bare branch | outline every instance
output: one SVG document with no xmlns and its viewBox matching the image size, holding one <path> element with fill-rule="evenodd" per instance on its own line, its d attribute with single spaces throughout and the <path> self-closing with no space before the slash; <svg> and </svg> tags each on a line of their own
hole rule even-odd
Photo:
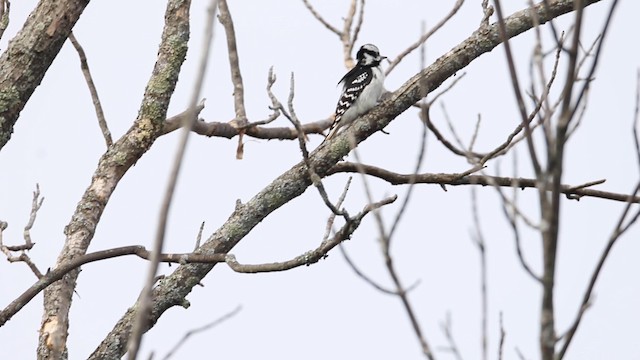
<svg viewBox="0 0 640 360">
<path fill-rule="evenodd" d="M 355 264 L 348 254 L 341 242 L 339 248 L 343 257 L 347 263 L 352 269 L 357 276 L 373 287 L 377 290 L 385 294 L 397 296 L 399 292 L 392 290 L 388 289 L 380 285 L 361 271 Z M 419 285 L 420 281 L 417 281 L 405 291 L 409 292 Z"/>
<path fill-rule="evenodd" d="M 420 122 L 422 125 L 422 131 L 420 139 L 420 144 L 416 158 L 413 174 L 418 174 L 422 166 L 422 164 L 426 155 L 427 135 L 427 123 L 429 115 L 430 106 L 425 97 L 422 101 L 420 115 L 419 113 Z M 408 206 L 410 200 L 413 193 L 415 182 L 410 182 L 404 200 L 393 221 L 391 228 L 386 236 L 387 241 L 390 242 Z M 426 67 L 426 47 L 423 43 L 421 46 L 420 53 L 421 68 Z M 389 247 L 388 242 L 385 247 Z"/>
<path fill-rule="evenodd" d="M 236 41 L 235 31 L 233 22 L 226 0 L 219 0 L 218 5 L 220 13 L 218 17 L 225 30 L 228 50 L 231 77 L 234 88 L 233 96 L 234 96 L 235 119 L 238 123 L 239 126 L 245 125 L 247 118 L 244 99 L 244 87 L 239 64 L 239 59 Z"/>
<path fill-rule="evenodd" d="M 339 36 L 340 37 L 342 36 L 342 32 L 327 22 L 312 6 L 309 2 L 308 0 L 302 0 L 304 4 L 314 17 L 323 25 L 330 31 Z"/>
<path fill-rule="evenodd" d="M 531 133 L 531 129 L 529 125 L 530 121 L 528 118 L 526 108 L 520 87 L 516 69 L 509 42 L 504 18 L 499 0 L 494 0 L 495 8 L 498 19 L 498 27 L 500 36 L 503 40 L 508 66 L 513 88 L 521 118 L 521 121 L 524 127 L 529 154 L 535 175 L 538 180 L 542 177 L 541 168 L 535 149 Z"/>
<path fill-rule="evenodd" d="M 190 330 L 186 333 L 183 336 L 174 346 L 163 358 L 163 360 L 167 360 L 171 358 L 179 349 L 179 348 L 185 344 L 189 337 L 196 334 L 210 330 L 212 328 L 216 327 L 236 315 L 241 311 L 242 307 L 240 304 L 235 309 L 210 323 L 200 327 Z"/>
<path fill-rule="evenodd" d="M 476 189 L 475 187 L 471 189 L 471 203 L 474 228 L 472 235 L 472 240 L 477 247 L 480 255 L 480 269 L 481 291 L 481 311 L 482 315 L 481 324 L 481 337 L 482 359 L 487 360 L 488 356 L 488 303 L 487 280 L 486 248 L 486 244 L 480 224 Z"/>
<path fill-rule="evenodd" d="M 633 199 L 640 190 L 640 180 L 636 185 L 632 196 L 630 196 L 606 245 L 593 272 L 586 290 L 583 296 L 580 308 L 572 325 L 568 330 L 564 338 L 564 342 L 558 354 L 557 359 L 562 360 L 578 329 L 586 309 L 590 306 L 593 290 L 606 260 L 613 247 L 617 241 L 631 226 L 637 222 L 640 217 L 640 211 L 636 210 L 629 220 L 625 222 L 631 210 Z M 640 141 L 637 129 L 640 118 L 640 72 L 638 72 L 636 88 L 636 95 L 634 113 L 632 124 L 632 131 L 634 135 L 634 148 L 638 162 L 640 168 Z M 611 7 L 607 23 L 616 4 L 614 3 Z"/>
<path fill-rule="evenodd" d="M 35 244 L 31 238 L 30 232 L 35 222 L 37 213 L 42 205 L 44 198 L 40 198 L 40 192 L 39 185 L 36 183 L 36 189 L 33 194 L 32 204 L 29 219 L 24 229 L 23 233 L 24 245 L 5 245 L 3 241 L 3 232 L 9 225 L 5 222 L 0 220 L 0 250 L 6 257 L 8 262 L 24 262 L 32 271 L 36 276 L 39 279 L 43 277 L 41 272 L 25 251 L 31 250 Z M 17 255 L 12 254 L 12 252 L 19 252 L 21 253 Z"/>
<path fill-rule="evenodd" d="M 444 322 L 440 323 L 441 330 L 442 330 L 449 345 L 446 349 L 452 353 L 456 360 L 463 360 L 459 350 L 452 333 L 452 326 L 451 317 L 449 313 L 447 313 L 446 318 Z"/>
<path fill-rule="evenodd" d="M 360 0 L 360 10 L 358 15 L 358 19 L 355 27 L 352 33 L 350 43 L 352 47 L 348 50 L 350 54 L 353 49 L 353 47 L 357 41 L 363 22 L 364 18 L 364 16 L 365 0 Z"/>
<path fill-rule="evenodd" d="M 228 123 L 224 122 L 207 122 L 200 120 L 194 124 L 192 131 L 197 134 L 209 137 L 222 137 L 230 139 L 241 134 L 259 139 L 274 140 L 296 140 L 298 137 L 297 130 L 293 127 L 270 127 L 258 126 L 261 122 L 250 123 L 243 127 L 235 127 Z M 333 119 L 323 119 L 301 125 L 301 128 L 304 134 L 323 134 L 323 131 L 330 127 Z M 165 124 L 164 134 L 170 133 L 178 128 L 180 123 L 177 119 L 169 118 Z"/>
<path fill-rule="evenodd" d="M 394 196 L 386 198 L 378 202 L 368 204 L 361 212 L 350 218 L 350 221 L 346 222 L 340 230 L 329 240 L 323 241 L 318 248 L 314 249 L 287 261 L 254 265 L 240 264 L 236 261 L 235 256 L 230 254 L 226 256 L 225 260 L 231 269 L 237 272 L 244 273 L 250 273 L 273 272 L 284 271 L 305 265 L 306 266 L 313 264 L 326 257 L 328 252 L 343 241 L 349 238 L 353 232 L 357 229 L 363 219 L 369 212 L 374 211 L 383 206 L 394 202 L 398 197 Z"/>
<path fill-rule="evenodd" d="M 40 292 L 69 273 L 85 264 L 123 256 L 134 255 L 146 260 L 151 260 L 152 252 L 147 250 L 142 246 L 126 246 L 124 247 L 114 248 L 95 252 L 82 255 L 64 263 L 50 270 L 45 274 L 33 285 L 0 312 L 0 326 L 4 325 L 9 319 L 19 311 Z M 183 264 L 194 263 L 213 264 L 225 261 L 225 254 L 216 254 L 206 255 L 194 253 L 185 253 L 181 254 L 160 254 L 159 258 L 161 262 Z"/>
<path fill-rule="evenodd" d="M 500 335 L 500 339 L 498 349 L 498 360 L 502 360 L 503 359 L 503 355 L 504 343 L 506 337 L 506 333 L 504 329 L 503 322 L 503 316 L 502 312 L 500 312 L 499 317 Z"/>
<path fill-rule="evenodd" d="M 353 60 L 351 56 L 352 49 L 354 44 L 352 42 L 351 30 L 356 11 L 358 0 L 352 0 L 347 14 L 344 19 L 343 29 L 341 33 L 341 40 L 343 47 L 343 53 L 345 66 L 349 69 L 354 66 Z"/>
<path fill-rule="evenodd" d="M 493 7 L 489 5 L 489 0 L 482 0 L 481 7 L 482 5 L 483 12 L 483 16 L 481 22 L 481 28 L 487 28 L 489 25 L 489 20 L 491 16 L 492 16 L 494 11 Z"/>
<path fill-rule="evenodd" d="M 132 326 L 131 336 L 127 346 L 128 360 L 136 360 L 142 336 L 148 326 L 146 321 L 151 310 L 151 293 L 159 264 L 164 242 L 169 212 L 187 145 L 191 127 L 196 120 L 197 103 L 203 86 L 214 33 L 214 22 L 216 10 L 218 6 L 218 0 L 211 0 L 207 10 L 208 14 L 203 43 L 198 69 L 192 91 L 188 114 L 183 120 L 183 130 L 176 151 L 160 211 L 146 282 L 137 303 L 137 311 L 136 318 Z M 226 4 L 219 6 L 226 9 Z M 228 8 L 225 16 L 228 17 Z M 224 4 L 224 0 L 219 0 Z"/>
<path fill-rule="evenodd" d="M 327 221 L 327 223 L 325 228 L 325 232 L 322 239 L 324 241 L 328 239 L 331 233 L 335 219 L 336 215 L 334 212 L 331 212 Z M 352 181 L 352 177 L 350 175 L 342 192 L 335 205 L 335 208 L 339 208 L 343 206 L 342 205 L 345 199 L 350 186 Z"/>
<path fill-rule="evenodd" d="M 384 227 L 382 217 L 378 211 L 374 212 L 375 221 L 378 228 L 379 240 L 381 246 L 381 250 L 387 271 L 392 280 L 398 297 L 402 303 L 410 322 L 415 335 L 419 343 L 424 356 L 430 360 L 434 360 L 434 356 L 422 331 L 412 306 L 408 298 L 406 289 L 402 284 L 394 265 L 393 259 L 390 253 L 390 239 Z M 354 142 L 351 138 L 351 146 L 355 158 L 357 162 L 354 164 L 356 169 L 362 176 L 365 193 L 370 202 L 372 201 L 372 195 L 368 180 L 363 171 L 359 171 L 362 164 L 357 150 L 354 146 Z"/>
<path fill-rule="evenodd" d="M 282 105 L 278 103 L 281 111 L 292 123 L 295 127 L 297 131 L 300 149 L 302 153 L 304 162 L 305 162 L 309 176 L 313 184 L 317 189 L 325 205 L 336 215 L 343 216 L 346 222 L 350 222 L 351 220 L 346 210 L 344 209 L 340 210 L 329 200 L 328 195 L 322 183 L 320 176 L 316 173 L 310 160 L 308 151 L 306 147 L 306 140 L 293 106 L 293 101 L 295 92 L 294 85 L 294 76 L 292 72 L 290 83 L 290 91 L 288 101 L 288 111 L 283 108 Z"/>
<path fill-rule="evenodd" d="M 247 128 L 252 127 L 269 124 L 280 116 L 280 110 L 278 106 L 279 103 L 272 91 L 272 88 L 276 81 L 276 76 L 273 70 L 273 65 L 269 70 L 268 75 L 266 91 L 273 105 L 270 108 L 273 112 L 267 119 L 249 123 L 245 126 L 239 129 L 244 130 Z"/>
<path fill-rule="evenodd" d="M 463 185 L 495 185 L 503 187 L 532 188 L 536 188 L 536 179 L 502 177 L 483 175 L 470 175 L 460 178 L 461 174 L 427 173 L 424 173 L 415 175 L 415 183 L 450 185 L 454 186 Z M 412 174 L 401 174 L 373 166 L 363 164 L 359 165 L 349 162 L 341 162 L 330 169 L 327 175 L 331 175 L 337 173 L 355 173 L 360 172 L 359 167 L 368 175 L 373 176 L 386 181 L 393 185 L 399 185 L 410 184 Z M 623 202 L 629 201 L 631 195 L 582 188 L 578 189 L 571 189 L 575 186 L 567 185 L 562 185 L 561 192 L 570 196 L 571 199 L 579 197 L 593 197 Z M 640 197 L 636 196 L 631 196 L 631 202 L 636 203 L 640 203 Z M 602 183 L 600 180 L 595 183 Z"/>
<path fill-rule="evenodd" d="M 201 241 L 202 237 L 203 230 L 205 225 L 205 222 L 203 221 L 199 229 L 196 239 L 196 243 L 194 249 L 195 252 L 200 246 Z"/>
<path fill-rule="evenodd" d="M 422 34 L 422 35 L 416 42 L 412 44 L 406 49 L 398 55 L 395 59 L 391 61 L 385 72 L 387 75 L 408 55 L 423 44 L 428 39 L 437 31 L 445 25 L 457 12 L 463 4 L 465 0 L 457 0 L 453 7 L 451 11 L 432 28 L 428 31 Z"/>
<path fill-rule="evenodd" d="M 87 58 L 83 48 L 82 47 L 75 37 L 72 31 L 69 35 L 69 39 L 79 55 L 81 69 L 90 92 L 100 129 L 105 140 L 107 147 L 110 147 L 113 143 L 112 137 L 106 121 L 99 97 L 88 64 Z"/>
</svg>

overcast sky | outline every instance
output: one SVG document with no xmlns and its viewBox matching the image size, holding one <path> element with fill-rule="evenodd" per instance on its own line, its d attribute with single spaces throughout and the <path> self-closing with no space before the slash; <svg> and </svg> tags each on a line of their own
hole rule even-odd
<svg viewBox="0 0 640 360">
<path fill-rule="evenodd" d="M 170 308 L 144 339 L 140 356 L 163 356 L 185 332 L 203 325 L 242 305 L 241 313 L 212 330 L 193 336 L 175 359 L 222 358 L 377 358 L 418 359 L 423 357 L 400 300 L 376 290 L 356 276 L 335 248 L 327 259 L 314 265 L 279 273 L 251 275 L 234 273 L 221 263 L 188 297 L 190 309 Z M 31 234 L 37 244 L 29 254 L 43 272 L 54 264 L 65 238 L 63 232 L 105 149 L 75 50 L 67 42 L 22 113 L 9 143 L 0 152 L 0 220 L 10 223 L 3 240 L 11 245 L 20 242 L 36 183 L 46 199 Z M 465 359 L 479 359 L 481 328 L 479 254 L 471 239 L 470 187 L 419 185 L 393 243 L 393 254 L 404 284 L 420 283 L 410 296 L 425 334 L 440 359 L 452 358 L 440 325 L 450 313 L 455 339 Z M 304 123 L 325 118 L 333 112 L 338 94 L 337 82 L 345 72 L 339 39 L 314 19 L 300 1 L 228 1 L 235 24 L 249 120 L 262 120 L 271 113 L 265 88 L 268 70 L 272 65 L 279 79 L 273 90 L 283 103 L 287 99 L 291 71 L 296 77 L 295 111 Z M 596 189 L 628 194 L 640 177 L 631 134 L 640 50 L 637 45 L 639 2 L 625 1 L 619 4 L 589 96 L 588 110 L 567 149 L 564 182 L 575 185 L 606 178 Z M 244 160 L 235 160 L 236 140 L 192 136 L 173 205 L 165 246 L 167 252 L 191 252 L 200 223 L 205 220 L 205 237 L 217 229 L 232 212 L 237 198 L 245 202 L 301 159 L 297 142 L 246 139 Z M 163 25 L 164 1 L 95 1 L 90 3 L 73 31 L 86 51 L 111 132 L 118 139 L 134 121 L 155 59 Z M 478 187 L 481 224 L 488 245 L 490 358 L 496 358 L 501 312 L 506 333 L 505 359 L 517 358 L 516 348 L 528 359 L 539 359 L 538 342 L 540 288 L 518 264 L 511 230 L 503 216 L 495 190 Z M 566 359 L 639 359 L 640 249 L 636 226 L 614 247 L 597 284 L 593 305 L 588 311 Z M 434 122 L 450 137 L 441 103 L 463 141 L 469 142 L 479 113 L 483 119 L 475 149 L 486 151 L 503 142 L 519 121 L 501 46 L 456 74 L 465 77 L 433 107 Z M 147 262 L 132 256 L 84 265 L 70 313 L 69 359 L 87 358 L 137 297 L 147 272 Z M 160 138 L 147 154 L 124 177 L 107 206 L 89 251 L 128 245 L 152 246 L 159 209 L 178 132 Z M 590 274 L 625 204 L 585 197 L 580 202 L 564 200 L 556 288 L 557 332 L 563 333 L 573 321 Z M 313 188 L 259 224 L 233 251 L 241 263 L 261 263 L 287 260 L 319 245 L 329 212 Z M 357 45 L 374 43 L 391 59 L 418 38 L 421 20 L 432 27 L 454 4 L 450 1 L 367 2 L 363 28 Z M 413 170 L 423 129 L 413 108 L 392 122 L 386 135 L 377 133 L 358 148 L 363 162 L 403 173 Z M 203 95 L 208 100 L 201 116 L 208 121 L 229 121 L 235 116 L 224 33 L 218 23 Z M 43 298 L 37 297 L 0 329 L 2 359 L 34 359 Z M 365 274 L 389 288 L 391 283 L 381 256 L 373 217 L 368 218 L 344 247 Z M 468 0 L 457 15 L 426 44 L 429 64 L 474 32 L 482 18 L 480 0 Z M 188 103 L 199 55 L 207 1 L 193 3 L 190 51 L 168 114 L 183 112 Z M 2 308 L 37 280 L 25 264 L 0 262 L 0 302 Z M 430 133 L 423 172 L 456 173 L 470 168 L 463 158 L 453 156 Z M 3 51 L 36 4 L 35 0 L 12 1 L 10 24 L 0 44 Z M 529 85 L 528 70 L 534 37 L 532 31 L 512 41 L 524 87 Z M 419 70 L 419 57 L 415 53 L 398 66 L 386 81 L 386 89 L 394 91 Z M 591 43 L 602 26 L 610 1 L 604 1 L 586 10 L 585 40 Z M 312 1 L 329 22 L 339 27 L 348 7 L 347 1 Z M 524 254 L 536 272 L 541 269 L 539 234 L 523 232 Z M 355 176 L 345 206 L 353 214 L 366 205 L 362 180 Z M 403 197 L 407 189 L 370 179 L 376 200 L 393 193 Z M 533 219 L 538 219 L 535 191 L 518 192 L 521 206 Z M 511 156 L 488 164 L 487 174 L 513 174 Z M 348 176 L 336 175 L 325 180 L 331 197 L 336 200 Z M 524 147 L 518 147 L 518 176 L 532 176 Z M 527 1 L 503 1 L 506 14 L 526 7 Z M 389 223 L 399 208 L 399 202 L 381 211 Z M 559 29 L 567 30 L 571 14 L 556 22 Z M 320 136 L 310 136 L 311 149 L 321 142 Z M 175 267 L 162 266 L 160 272 L 168 275 Z M 278 119 L 273 126 L 288 126 L 286 119 Z"/>
</svg>

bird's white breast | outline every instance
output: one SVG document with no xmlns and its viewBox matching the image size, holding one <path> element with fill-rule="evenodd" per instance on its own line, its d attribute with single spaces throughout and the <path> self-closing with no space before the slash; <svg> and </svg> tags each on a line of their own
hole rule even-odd
<svg viewBox="0 0 640 360">
<path fill-rule="evenodd" d="M 345 125 L 351 122 L 361 115 L 367 112 L 372 108 L 375 107 L 384 89 L 383 85 L 385 76 L 380 67 L 372 67 L 373 78 L 371 82 L 363 91 L 350 108 L 346 111 L 341 120 Z"/>
</svg>

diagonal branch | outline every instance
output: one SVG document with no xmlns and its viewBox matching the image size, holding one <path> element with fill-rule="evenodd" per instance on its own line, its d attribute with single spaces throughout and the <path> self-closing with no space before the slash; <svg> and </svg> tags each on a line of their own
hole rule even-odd
<svg viewBox="0 0 640 360">
<path fill-rule="evenodd" d="M 409 46 L 394 59 L 390 63 L 385 72 L 387 75 L 408 55 L 423 44 L 436 32 L 440 29 L 454 16 L 464 3 L 464 0 L 457 0 L 450 12 L 442 19 L 432 28 L 428 31 L 423 33 L 417 41 Z"/>
<path fill-rule="evenodd" d="M 0 0 L 0 37 L 1 39 L 3 35 L 9 24 L 9 20 L 10 9 L 11 5 L 9 0 Z"/>
<path fill-rule="evenodd" d="M 339 36 L 342 36 L 342 32 L 335 27 L 328 23 L 313 7 L 309 2 L 308 0 L 302 0 L 304 4 L 314 17 L 323 25 L 330 31 Z"/>
<path fill-rule="evenodd" d="M 0 57 L 0 122 L 0 151 L 9 140 L 20 113 L 35 90 L 42 81 L 45 74 L 62 47 L 73 27 L 88 4 L 89 0 L 42 0 L 27 19 L 23 27 L 9 43 L 7 48 Z M 7 10 L 4 15 L 9 15 Z"/>
<path fill-rule="evenodd" d="M 79 55 L 81 69 L 90 92 L 99 125 L 107 146 L 110 147 L 113 143 L 112 137 L 106 121 L 100 100 L 88 64 L 87 58 L 83 48 L 77 40 L 73 32 L 69 34 L 69 39 Z"/>
<path fill-rule="evenodd" d="M 162 132 L 168 106 L 177 82 L 179 73 L 186 56 L 189 33 L 189 1 L 170 0 L 167 5 L 165 23 L 156 63 L 146 89 L 136 121 L 126 134 L 113 144 L 100 159 L 90 184 L 80 200 L 70 222 L 65 228 L 66 241 L 53 269 L 86 253 L 98 223 L 110 197 L 124 175 L 147 151 Z M 79 274 L 78 268 L 64 276 L 64 280 L 53 284 L 44 291 L 44 310 L 40 334 L 38 352 L 39 358 L 59 358 L 65 350 L 68 331 L 68 316 L 72 298 Z M 58 2 L 57 6 L 64 7 Z"/>
</svg>

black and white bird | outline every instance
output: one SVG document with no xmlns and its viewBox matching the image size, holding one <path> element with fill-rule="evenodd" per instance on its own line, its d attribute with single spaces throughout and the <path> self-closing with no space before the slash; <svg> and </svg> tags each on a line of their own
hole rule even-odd
<svg viewBox="0 0 640 360">
<path fill-rule="evenodd" d="M 342 128 L 351 123 L 357 118 L 375 107 L 384 90 L 383 84 L 385 76 L 380 65 L 385 56 L 381 56 L 378 48 L 374 45 L 370 44 L 366 44 L 361 47 L 357 53 L 357 64 L 348 72 L 343 77 L 338 84 L 343 84 L 343 89 L 335 111 L 335 119 L 330 128 L 325 140 L 329 139 L 336 135 Z"/>
</svg>

